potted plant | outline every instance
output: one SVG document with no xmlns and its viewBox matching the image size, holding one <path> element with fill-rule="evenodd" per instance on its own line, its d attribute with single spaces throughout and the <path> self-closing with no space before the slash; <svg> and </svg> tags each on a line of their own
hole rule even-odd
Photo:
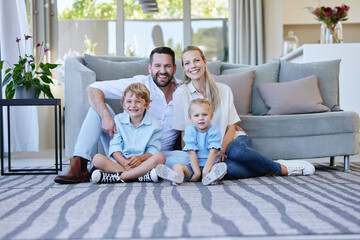
<svg viewBox="0 0 360 240">
<path fill-rule="evenodd" d="M 25 52 L 23 57 L 20 50 L 20 44 L 21 38 L 15 38 L 18 45 L 19 56 L 19 60 L 17 64 L 12 65 L 8 62 L 6 60 L 0 61 L 0 71 L 2 70 L 5 62 L 10 66 L 5 71 L 5 76 L 2 84 L 3 88 L 6 84 L 5 95 L 6 99 L 12 99 L 16 91 L 20 91 L 21 88 L 25 89 L 26 91 L 35 90 L 36 96 L 37 99 L 42 91 L 48 98 L 54 98 L 51 92 L 50 85 L 51 84 L 55 85 L 51 79 L 52 76 L 51 69 L 55 69 L 59 64 L 43 63 L 44 54 L 50 49 L 43 48 L 43 43 L 39 43 L 36 45 L 36 49 L 39 53 L 36 60 L 33 55 L 29 55 Z M 28 35 L 24 35 L 25 43 L 25 50 L 27 40 L 32 37 Z"/>
</svg>

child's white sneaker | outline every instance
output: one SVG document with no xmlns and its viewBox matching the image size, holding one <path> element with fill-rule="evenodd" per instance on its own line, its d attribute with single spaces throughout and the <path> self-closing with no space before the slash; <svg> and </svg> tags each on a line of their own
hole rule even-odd
<svg viewBox="0 0 360 240">
<path fill-rule="evenodd" d="M 143 182 L 158 182 L 158 177 L 155 169 L 153 169 L 151 170 L 144 175 L 138 178 L 138 181 Z"/>
<path fill-rule="evenodd" d="M 156 167 L 156 172 L 158 176 L 162 178 L 179 184 L 183 182 L 184 178 L 182 175 L 176 172 L 167 166 L 163 164 L 158 164 Z"/>
<path fill-rule="evenodd" d="M 288 173 L 289 177 L 291 175 L 313 175 L 315 171 L 315 167 L 310 163 L 306 161 L 300 160 L 279 160 L 275 162 L 277 162 L 283 165 L 287 168 Z"/>
<path fill-rule="evenodd" d="M 202 181 L 203 185 L 208 185 L 213 183 L 218 180 L 222 179 L 225 175 L 227 171 L 227 165 L 223 162 L 221 162 L 214 165 L 213 166 L 211 170 L 207 175 L 202 178 Z"/>
<path fill-rule="evenodd" d="M 124 181 L 120 179 L 120 174 L 118 173 L 107 173 L 102 171 L 98 169 L 97 169 L 92 172 L 91 177 L 92 182 L 97 183 L 120 183 Z"/>
</svg>

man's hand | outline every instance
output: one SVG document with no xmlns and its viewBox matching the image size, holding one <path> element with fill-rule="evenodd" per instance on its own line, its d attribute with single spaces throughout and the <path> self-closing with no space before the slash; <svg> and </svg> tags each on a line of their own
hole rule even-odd
<svg viewBox="0 0 360 240">
<path fill-rule="evenodd" d="M 112 139 L 114 135 L 114 133 L 118 133 L 117 132 L 114 120 L 111 116 L 111 115 L 108 116 L 103 118 L 101 122 L 102 122 L 102 130 L 108 134 L 109 134 L 110 138 Z"/>
</svg>

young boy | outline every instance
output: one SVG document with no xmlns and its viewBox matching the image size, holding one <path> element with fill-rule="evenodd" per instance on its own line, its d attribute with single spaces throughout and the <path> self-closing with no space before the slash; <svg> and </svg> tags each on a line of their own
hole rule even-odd
<svg viewBox="0 0 360 240">
<path fill-rule="evenodd" d="M 133 83 L 127 87 L 123 93 L 122 104 L 124 112 L 115 116 L 114 119 L 116 127 L 116 132 L 110 142 L 109 153 L 110 158 L 100 154 L 96 154 L 93 159 L 93 164 L 96 169 L 92 173 L 91 178 L 94 183 L 104 183 L 109 182 L 114 183 L 137 179 L 141 181 L 147 181 L 151 180 L 157 183 L 157 176 L 154 168 L 159 164 L 165 163 L 165 158 L 163 154 L 159 152 L 161 145 L 161 127 L 156 120 L 151 117 L 147 110 L 150 103 L 150 94 L 146 86 L 140 83 Z"/>
<path fill-rule="evenodd" d="M 187 165 L 181 164 L 175 164 L 172 171 L 169 167 L 162 164 L 157 166 L 156 169 L 158 176 L 176 183 L 177 184 L 182 184 L 183 179 L 196 182 L 202 178 L 202 182 L 205 186 L 216 182 L 226 175 L 227 167 L 224 162 L 219 163 L 218 153 L 221 149 L 221 135 L 218 127 L 210 124 L 213 117 L 213 106 L 207 99 L 195 99 L 190 102 L 188 113 L 189 113 L 189 118 L 194 124 L 185 128 L 185 134 L 183 139 L 185 143 L 183 150 L 188 152 L 188 159 L 189 161 Z"/>
</svg>

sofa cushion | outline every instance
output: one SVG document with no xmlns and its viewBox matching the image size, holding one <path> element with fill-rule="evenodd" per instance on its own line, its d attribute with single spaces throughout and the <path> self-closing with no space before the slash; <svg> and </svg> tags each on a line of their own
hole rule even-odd
<svg viewBox="0 0 360 240">
<path fill-rule="evenodd" d="M 110 80 L 115 79 L 128 78 L 132 77 L 136 75 L 149 75 L 148 66 L 149 60 L 145 59 L 133 61 L 120 62 L 102 59 L 101 57 L 94 56 L 85 54 L 84 59 L 85 65 L 90 69 L 95 72 L 97 81 Z"/>
<path fill-rule="evenodd" d="M 279 66 L 280 65 L 279 60 L 275 60 L 275 61 L 261 65 L 255 66 L 249 66 L 243 65 L 237 68 L 233 68 L 224 70 L 221 74 L 229 74 L 242 72 L 246 72 L 250 71 L 255 70 L 254 80 L 253 85 L 251 105 L 251 113 L 254 115 L 266 115 L 268 110 L 268 109 L 260 95 L 258 89 L 258 84 L 263 83 L 273 83 L 278 82 L 278 78 Z M 236 98 L 237 93 L 234 91 L 234 97 Z"/>
<path fill-rule="evenodd" d="M 358 116 L 356 113 L 348 111 L 339 111 L 337 112 L 328 112 L 304 114 L 275 115 L 267 116 L 257 116 L 247 115 L 241 116 L 240 126 L 253 138 L 270 138 L 285 137 L 308 136 L 325 135 L 349 133 L 353 133 L 359 131 L 359 125 Z"/>
<path fill-rule="evenodd" d="M 258 85 L 259 91 L 266 105 L 270 108 L 268 112 L 269 115 L 294 114 L 303 113 L 309 113 L 330 111 L 330 109 L 322 104 L 322 99 L 319 91 L 317 78 L 314 74 L 305 78 L 289 82 L 275 83 L 262 83 Z"/>
<path fill-rule="evenodd" d="M 253 80 L 254 75 L 255 71 L 250 71 L 248 72 L 244 72 L 232 74 L 221 75 L 217 76 L 213 75 L 214 80 L 217 82 L 223 83 L 229 86 L 233 93 L 234 97 L 234 103 L 238 114 L 245 115 L 251 113 L 251 100 Z"/>
<path fill-rule="evenodd" d="M 220 71 L 222 63 L 221 61 L 208 61 L 207 64 L 208 69 L 211 74 L 216 75 L 220 75 Z M 181 62 L 181 59 L 176 59 L 175 64 L 176 62 L 177 67 L 176 74 L 175 72 L 175 77 L 180 80 L 183 80 L 184 78 L 184 73 Z"/>
<path fill-rule="evenodd" d="M 318 62 L 304 63 L 301 64 L 297 63 L 292 63 L 282 60 L 280 61 L 279 82 L 287 82 L 306 77 L 306 76 L 313 75 L 317 76 L 319 89 L 323 100 L 323 104 L 329 108 L 333 111 L 340 110 L 339 103 L 338 95 L 339 91 L 339 82 L 340 60 L 334 60 Z"/>
</svg>

